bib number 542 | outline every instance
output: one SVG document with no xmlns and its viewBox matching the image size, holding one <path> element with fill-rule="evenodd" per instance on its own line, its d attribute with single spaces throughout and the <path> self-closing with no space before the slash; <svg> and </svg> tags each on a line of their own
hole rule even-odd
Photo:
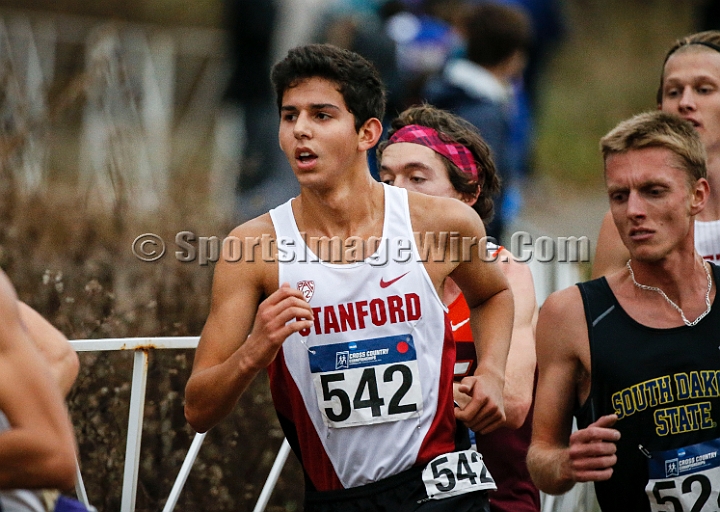
<svg viewBox="0 0 720 512">
<path fill-rule="evenodd" d="M 488 471 L 479 453 L 473 450 L 467 450 L 459 452 L 453 452 L 434 458 L 423 471 L 423 479 L 429 499 L 441 499 L 452 496 L 483 490 L 496 490 L 496 486 L 494 480 Z"/>
<path fill-rule="evenodd" d="M 315 377 L 319 383 L 318 395 L 321 412 L 330 426 L 340 427 L 396 421 L 420 415 L 422 407 L 422 395 L 418 380 L 415 375 L 417 364 L 414 360 L 410 363 L 400 363 L 379 367 L 370 367 L 334 373 L 323 373 Z"/>
</svg>

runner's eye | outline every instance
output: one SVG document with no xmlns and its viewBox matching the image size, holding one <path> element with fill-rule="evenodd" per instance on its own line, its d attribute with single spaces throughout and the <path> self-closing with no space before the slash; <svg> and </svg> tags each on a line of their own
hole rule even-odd
<svg viewBox="0 0 720 512">
<path fill-rule="evenodd" d="M 380 173 L 379 177 L 381 182 L 384 183 L 388 185 L 392 185 L 394 184 L 394 180 L 393 176 L 384 173 Z"/>
</svg>

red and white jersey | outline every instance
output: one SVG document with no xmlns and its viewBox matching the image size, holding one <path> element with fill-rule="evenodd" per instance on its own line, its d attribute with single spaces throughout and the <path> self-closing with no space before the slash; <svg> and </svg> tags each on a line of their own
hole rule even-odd
<svg viewBox="0 0 720 512">
<path fill-rule="evenodd" d="M 314 311 L 314 327 L 288 337 L 269 370 L 274 403 L 287 438 L 298 456 L 315 490 L 322 491 L 355 487 L 391 476 L 415 466 L 426 464 L 435 457 L 454 450 L 455 419 L 453 410 L 452 383 L 455 348 L 445 309 L 420 258 L 411 227 L 407 194 L 404 189 L 385 186 L 385 212 L 382 239 L 376 252 L 365 260 L 347 264 L 319 261 L 310 251 L 297 227 L 289 201 L 270 212 L 277 236 L 280 283 L 288 282 L 302 291 Z"/>
<path fill-rule="evenodd" d="M 473 375 L 477 367 L 477 354 L 474 342 L 470 322 L 470 312 L 469 307 L 462 292 L 457 297 L 448 307 L 448 315 L 453 336 L 456 343 L 456 361 L 454 371 L 454 377 L 456 381 L 461 381 L 464 377 Z M 495 260 L 504 247 L 487 242 L 487 249 L 488 256 Z"/>
</svg>

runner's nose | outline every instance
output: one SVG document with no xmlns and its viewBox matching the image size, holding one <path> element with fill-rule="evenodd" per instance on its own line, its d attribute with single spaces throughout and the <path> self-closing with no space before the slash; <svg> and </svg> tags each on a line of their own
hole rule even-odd
<svg viewBox="0 0 720 512">
<path fill-rule="evenodd" d="M 293 132 L 296 139 L 307 138 L 311 137 L 312 132 L 311 132 L 309 119 L 306 113 L 301 112 L 298 116 L 296 120 L 293 128 Z"/>
<path fill-rule="evenodd" d="M 682 95 L 680 99 L 679 106 L 679 110 L 682 112 L 696 109 L 695 97 L 691 87 L 688 86 L 683 89 Z"/>
</svg>

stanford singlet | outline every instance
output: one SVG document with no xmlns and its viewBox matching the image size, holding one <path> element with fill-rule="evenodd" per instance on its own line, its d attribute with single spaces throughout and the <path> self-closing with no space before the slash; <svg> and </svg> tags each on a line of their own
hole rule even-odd
<svg viewBox="0 0 720 512">
<path fill-rule="evenodd" d="M 296 333 L 287 338 L 269 370 L 273 400 L 287 438 L 301 462 L 308 480 L 306 490 L 325 491 L 352 488 L 393 476 L 410 468 L 423 466 L 437 456 L 455 450 L 455 425 L 452 391 L 454 344 L 444 308 L 422 263 L 414 240 L 406 190 L 384 185 L 384 219 L 382 240 L 377 251 L 363 262 L 340 264 L 319 261 L 309 250 L 293 216 L 291 200 L 270 212 L 278 241 L 279 283 L 287 282 L 302 291 L 314 312 L 314 326 L 305 332 Z"/>
<path fill-rule="evenodd" d="M 604 277 L 579 285 L 585 308 L 591 355 L 591 391 L 588 399 L 576 413 L 579 428 L 584 428 L 603 415 L 615 413 L 619 418 L 614 427 L 622 433 L 617 444 L 617 460 L 610 480 L 594 483 L 598 499 L 603 511 L 717 510 L 720 487 L 720 448 L 717 440 L 720 436 L 720 313 L 716 296 L 711 312 L 694 327 L 681 326 L 667 329 L 652 328 L 637 323 L 621 307 Z M 711 265 L 716 284 L 720 275 L 718 267 Z"/>
</svg>

